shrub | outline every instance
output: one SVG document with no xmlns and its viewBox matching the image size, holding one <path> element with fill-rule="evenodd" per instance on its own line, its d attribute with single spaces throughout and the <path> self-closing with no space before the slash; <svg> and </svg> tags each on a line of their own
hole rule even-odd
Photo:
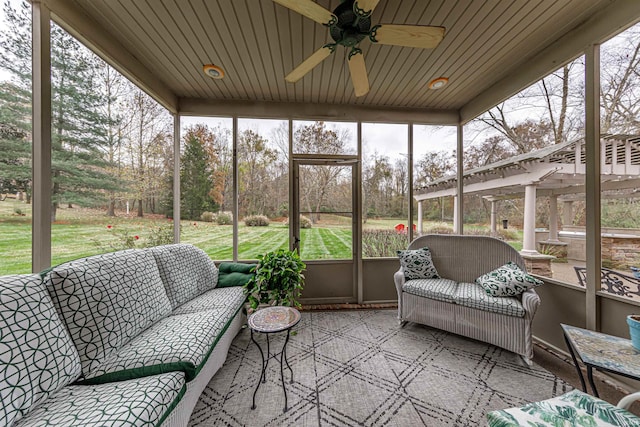
<svg viewBox="0 0 640 427">
<path fill-rule="evenodd" d="M 300 228 L 303 229 L 308 229 L 312 228 L 312 222 L 308 217 L 301 215 L 300 216 L 300 221 L 299 219 Z M 289 225 L 289 218 L 286 218 L 285 222 L 284 220 L 284 225 L 288 227 Z"/>
<path fill-rule="evenodd" d="M 454 232 L 453 228 L 447 224 L 445 223 L 441 223 L 439 224 L 431 225 L 426 228 L 423 232 L 425 234 L 453 234 Z"/>
<path fill-rule="evenodd" d="M 231 213 L 227 212 L 220 212 L 216 215 L 215 220 L 215 222 L 219 225 L 232 225 L 233 221 L 233 217 Z"/>
<path fill-rule="evenodd" d="M 363 257 L 397 257 L 397 250 L 406 249 L 408 242 L 406 234 L 401 234 L 393 230 L 388 230 L 375 229 L 371 230 L 363 230 L 362 237 L 362 245 Z"/>
<path fill-rule="evenodd" d="M 244 218 L 244 221 L 245 225 L 250 227 L 255 226 L 268 226 L 270 222 L 269 221 L 269 220 L 266 216 L 262 215 L 252 215 Z"/>
<path fill-rule="evenodd" d="M 201 221 L 208 222 L 213 222 L 216 217 L 216 215 L 212 212 L 211 212 L 206 211 L 202 213 L 200 217 Z"/>
<path fill-rule="evenodd" d="M 519 236 L 517 231 L 508 229 L 503 229 L 501 228 L 497 230 L 498 237 L 506 241 L 512 241 L 519 240 Z"/>
<path fill-rule="evenodd" d="M 311 220 L 308 217 L 301 215 L 300 216 L 299 222 L 301 230 L 302 229 L 308 229 L 312 228 L 312 224 Z"/>
</svg>

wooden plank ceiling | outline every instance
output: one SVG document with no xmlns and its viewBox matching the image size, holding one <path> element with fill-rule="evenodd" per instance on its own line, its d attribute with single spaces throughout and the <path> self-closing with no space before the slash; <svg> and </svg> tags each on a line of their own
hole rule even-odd
<svg viewBox="0 0 640 427">
<path fill-rule="evenodd" d="M 611 0 L 381 0 L 372 16 L 372 24 L 385 23 L 445 26 L 446 31 L 443 41 L 437 48 L 429 50 L 402 47 L 375 45 L 365 39 L 360 45 L 364 53 L 371 89 L 365 97 L 354 97 L 346 60 L 346 49 L 340 45 L 333 55 L 295 84 L 285 82 L 284 76 L 322 45 L 332 41 L 325 27 L 268 0 L 68 0 L 68 5 L 90 17 L 178 97 L 218 101 L 248 101 L 314 103 L 457 110 L 504 78 L 529 59 L 609 4 Z M 208 63 L 218 64 L 227 74 L 223 80 L 213 80 L 203 75 L 202 66 Z M 441 76 L 449 77 L 450 83 L 442 90 L 427 90 L 428 81 Z M 333 11 L 339 0 L 317 0 L 318 4 Z"/>
</svg>

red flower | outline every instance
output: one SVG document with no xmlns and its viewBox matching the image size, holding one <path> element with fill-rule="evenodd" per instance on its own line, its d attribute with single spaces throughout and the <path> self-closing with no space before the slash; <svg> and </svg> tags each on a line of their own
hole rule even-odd
<svg viewBox="0 0 640 427">
<path fill-rule="evenodd" d="M 192 224 L 195 226 L 197 226 L 197 223 L 195 222 Z"/>
<path fill-rule="evenodd" d="M 110 229 L 112 228 L 112 225 L 107 225 L 107 228 Z"/>
<path fill-rule="evenodd" d="M 136 234 L 134 237 L 135 240 L 138 240 L 139 238 L 138 234 L 137 236 Z"/>
</svg>

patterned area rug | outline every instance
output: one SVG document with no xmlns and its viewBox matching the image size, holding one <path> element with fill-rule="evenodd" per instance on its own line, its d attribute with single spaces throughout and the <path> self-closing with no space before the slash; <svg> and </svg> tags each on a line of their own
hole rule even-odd
<svg viewBox="0 0 640 427">
<path fill-rule="evenodd" d="M 256 410 L 251 410 L 252 396 L 261 371 L 260 353 L 250 339 L 250 331 L 244 328 L 234 340 L 225 364 L 206 388 L 193 413 L 189 426 L 430 426 L 471 426 L 486 425 L 485 415 L 488 411 L 518 406 L 534 401 L 546 399 L 570 391 L 572 387 L 537 365 L 527 366 L 519 356 L 493 346 L 427 327 L 410 323 L 399 329 L 395 310 L 360 310 L 333 312 L 304 312 L 287 346 L 288 359 L 294 372 L 293 384 L 285 365 L 285 375 L 289 410 L 283 413 L 284 401 L 279 364 L 274 358 L 269 363 L 266 383 L 261 385 L 256 397 Z M 281 349 L 286 334 L 271 335 L 271 349 Z M 265 335 L 255 334 L 259 343 L 266 349 Z"/>
</svg>

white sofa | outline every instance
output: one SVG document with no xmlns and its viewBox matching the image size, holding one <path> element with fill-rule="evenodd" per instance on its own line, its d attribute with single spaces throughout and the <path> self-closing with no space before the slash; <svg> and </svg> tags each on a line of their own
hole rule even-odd
<svg viewBox="0 0 640 427">
<path fill-rule="evenodd" d="M 245 300 L 243 287 L 217 288 L 218 272 L 214 264 L 204 252 L 190 245 L 176 244 L 140 250 L 130 250 L 89 257 L 57 266 L 42 275 L 17 275 L 0 277 L 0 395 L 2 403 L 0 425 L 31 426 L 40 425 L 77 426 L 185 426 L 202 391 L 225 360 L 230 344 L 244 322 L 242 310 Z"/>
<path fill-rule="evenodd" d="M 506 243 L 497 239 L 482 236 L 438 235 L 422 235 L 409 244 L 408 250 L 412 250 L 429 247 L 435 269 L 443 279 L 420 279 L 406 280 L 402 266 L 393 276 L 398 296 L 398 318 L 401 323 L 408 321 L 419 323 L 492 344 L 520 355 L 529 365 L 533 356 L 532 334 L 531 325 L 541 299 L 532 288 L 517 297 L 494 297 L 487 295 L 483 288 L 474 282 L 477 278 L 511 261 L 526 271 L 524 261 L 518 252 Z"/>
</svg>

